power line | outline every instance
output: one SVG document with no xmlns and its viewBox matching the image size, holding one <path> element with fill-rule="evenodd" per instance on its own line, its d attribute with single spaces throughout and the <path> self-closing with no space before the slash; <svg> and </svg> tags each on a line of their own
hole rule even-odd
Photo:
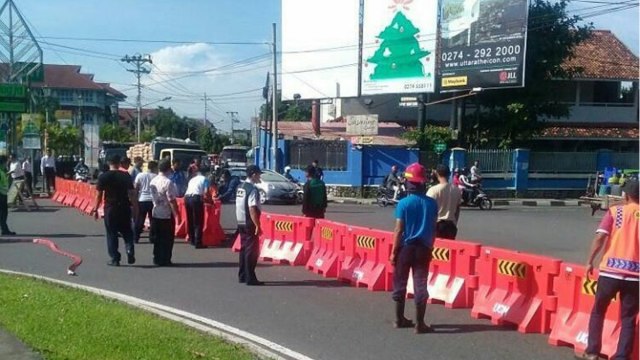
<svg viewBox="0 0 640 360">
<path fill-rule="evenodd" d="M 140 142 L 141 130 L 141 74 L 149 74 L 150 70 L 142 66 L 147 63 L 152 64 L 151 56 L 147 55 L 143 57 L 140 54 L 131 56 L 127 55 L 120 61 L 131 64 L 132 62 L 135 66 L 135 69 L 126 70 L 135 74 L 137 79 L 137 126 L 136 130 L 137 136 L 137 141 Z"/>
</svg>

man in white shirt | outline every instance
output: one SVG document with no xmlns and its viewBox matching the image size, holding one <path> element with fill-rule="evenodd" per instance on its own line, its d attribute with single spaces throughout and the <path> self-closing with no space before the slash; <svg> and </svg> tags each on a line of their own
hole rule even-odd
<svg viewBox="0 0 640 360">
<path fill-rule="evenodd" d="M 203 175 L 201 170 L 197 169 L 189 181 L 184 197 L 187 216 L 187 225 L 189 240 L 192 246 L 198 249 L 203 248 L 202 241 L 204 222 L 204 197 L 207 192 L 208 186 L 208 179 Z"/>
<path fill-rule="evenodd" d="M 138 174 L 135 179 L 134 186 L 138 194 L 138 207 L 139 211 L 138 216 L 136 219 L 134 237 L 135 243 L 138 243 L 142 232 L 144 228 L 145 219 L 148 217 L 151 223 L 152 217 L 153 201 L 150 186 L 152 179 L 157 176 L 158 168 L 158 163 L 155 161 L 149 161 L 147 168 L 147 172 Z"/>
<path fill-rule="evenodd" d="M 245 283 L 250 286 L 258 286 L 265 284 L 258 280 L 255 273 L 255 270 L 259 256 L 260 246 L 258 239 L 262 232 L 260 222 L 261 211 L 259 190 L 255 185 L 260 183 L 261 169 L 255 165 L 249 165 L 246 170 L 247 180 L 238 187 L 236 195 L 236 218 L 238 222 L 238 231 L 241 241 L 241 247 L 239 257 L 239 283 Z"/>
<path fill-rule="evenodd" d="M 41 162 L 40 167 L 41 173 L 43 176 L 43 180 L 46 185 L 46 189 L 47 193 L 51 194 L 51 187 L 55 188 L 55 175 L 56 171 L 55 158 L 51 154 L 51 150 L 47 150 L 46 155 L 41 158 Z"/>
<path fill-rule="evenodd" d="M 24 180 L 24 172 L 23 172 L 21 163 L 18 160 L 16 155 L 15 154 L 11 154 L 9 159 L 10 161 L 9 170 L 9 174 L 10 174 L 13 181 L 22 180 Z"/>
<path fill-rule="evenodd" d="M 22 164 L 22 168 L 25 178 L 26 189 L 27 189 L 29 195 L 33 195 L 33 178 L 30 157 L 26 157 L 23 163 Z"/>
<path fill-rule="evenodd" d="M 427 195 L 435 200 L 438 205 L 438 218 L 436 226 L 436 237 L 439 238 L 455 240 L 457 233 L 457 224 L 459 217 L 461 197 L 461 190 L 448 183 L 450 172 L 448 167 L 444 165 L 438 165 L 435 170 L 439 183 L 428 190 Z"/>
<path fill-rule="evenodd" d="M 475 160 L 473 165 L 470 170 L 470 172 L 471 182 L 475 184 L 481 182 L 482 178 L 480 166 L 479 167 L 480 162 L 477 160 Z"/>
<path fill-rule="evenodd" d="M 177 189 L 175 184 L 170 180 L 171 170 L 171 162 L 167 159 L 162 159 L 158 166 L 159 174 L 151 180 L 150 187 L 153 204 L 152 216 L 150 234 L 150 240 L 154 244 L 153 257 L 154 264 L 158 266 L 168 266 L 172 265 L 171 259 L 173 246 L 175 237 L 175 224 L 180 222 L 180 215 L 176 201 L 177 195 Z"/>
</svg>

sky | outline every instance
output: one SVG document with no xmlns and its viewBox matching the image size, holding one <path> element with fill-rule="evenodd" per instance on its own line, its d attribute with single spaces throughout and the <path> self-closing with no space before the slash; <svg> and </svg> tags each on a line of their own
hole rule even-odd
<svg viewBox="0 0 640 360">
<path fill-rule="evenodd" d="M 281 0 L 82 0 L 15 0 L 16 5 L 28 22 L 44 53 L 44 63 L 82 65 L 82 72 L 95 74 L 95 81 L 107 82 L 128 96 L 127 101 L 120 107 L 134 107 L 136 95 L 134 74 L 126 71 L 132 66 L 119 60 L 126 55 L 149 54 L 153 61 L 150 74 L 143 76 L 142 104 L 147 108 L 161 106 L 173 108 L 179 115 L 202 119 L 205 113 L 204 92 L 211 98 L 207 106 L 207 119 L 222 131 L 230 131 L 231 121 L 227 112 L 238 112 L 236 128 L 248 128 L 250 117 L 258 113 L 266 74 L 272 67 L 271 46 L 266 44 L 272 40 L 272 23 L 276 22 L 280 41 Z M 588 18 L 595 28 L 612 30 L 636 55 L 639 47 L 638 22 L 638 7 L 627 10 Z M 570 6 L 570 14 L 585 15 L 613 7 L 620 1 L 598 0 L 575 0 Z M 154 42 L 124 41 L 97 41 L 94 39 L 149 40 Z M 322 0 L 295 0 L 316 2 Z M 170 95 L 170 100 L 161 101 Z M 331 27 L 331 19 L 326 22 Z"/>
</svg>

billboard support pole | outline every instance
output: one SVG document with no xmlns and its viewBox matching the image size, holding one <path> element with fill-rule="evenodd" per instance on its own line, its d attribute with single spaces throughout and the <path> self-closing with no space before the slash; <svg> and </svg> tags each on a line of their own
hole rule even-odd
<svg viewBox="0 0 640 360">
<path fill-rule="evenodd" d="M 278 112 L 277 77 L 277 64 L 276 27 L 276 23 L 272 23 L 273 35 L 273 42 L 272 46 L 273 56 L 273 76 L 274 74 L 273 83 L 273 95 L 272 105 L 273 117 L 272 121 L 273 125 L 272 132 L 273 137 L 272 144 L 272 156 L 271 162 L 272 166 L 272 170 L 278 172 L 277 152 L 278 154 Z"/>
<path fill-rule="evenodd" d="M 426 124 L 426 102 L 427 104 L 426 95 L 422 93 L 418 95 L 418 116 L 417 123 L 419 132 L 423 132 L 425 128 Z"/>
<path fill-rule="evenodd" d="M 362 67 L 363 63 L 362 59 L 363 55 L 363 33 L 364 27 L 363 29 L 364 19 L 364 0 L 359 0 L 359 22 L 358 26 L 359 30 L 358 41 L 358 70 L 357 78 L 358 76 L 357 91 L 357 95 L 359 98 L 362 94 Z"/>
</svg>

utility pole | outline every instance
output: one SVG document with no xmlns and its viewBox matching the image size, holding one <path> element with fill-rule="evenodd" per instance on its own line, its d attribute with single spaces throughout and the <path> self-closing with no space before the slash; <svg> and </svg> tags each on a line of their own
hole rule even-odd
<svg viewBox="0 0 640 360">
<path fill-rule="evenodd" d="M 204 98 L 202 99 L 204 102 L 204 115 L 203 124 L 205 127 L 208 123 L 207 115 L 208 109 L 208 102 L 210 99 L 209 97 L 208 99 L 206 92 L 204 92 Z"/>
<path fill-rule="evenodd" d="M 128 69 L 127 71 L 135 74 L 137 79 L 137 124 L 136 131 L 137 141 L 140 142 L 141 132 L 141 74 L 149 74 L 150 70 L 142 66 L 146 63 L 152 64 L 152 61 L 150 55 L 143 56 L 139 54 L 131 56 L 127 55 L 120 61 L 128 63 L 132 63 L 135 65 L 135 69 Z"/>
<path fill-rule="evenodd" d="M 231 134 L 230 138 L 232 145 L 234 142 L 234 124 L 237 120 L 236 121 L 236 116 L 238 113 L 239 112 L 232 111 L 228 111 L 227 114 L 230 115 L 231 119 Z"/>
<path fill-rule="evenodd" d="M 272 132 L 273 130 L 272 151 L 272 170 L 277 172 L 278 170 L 277 154 L 278 146 L 278 94 L 277 79 L 278 81 L 277 72 L 277 54 L 276 23 L 272 23 L 273 35 L 273 41 L 272 45 L 273 59 L 273 97 L 272 104 L 273 120 L 272 118 L 273 123 Z"/>
</svg>

